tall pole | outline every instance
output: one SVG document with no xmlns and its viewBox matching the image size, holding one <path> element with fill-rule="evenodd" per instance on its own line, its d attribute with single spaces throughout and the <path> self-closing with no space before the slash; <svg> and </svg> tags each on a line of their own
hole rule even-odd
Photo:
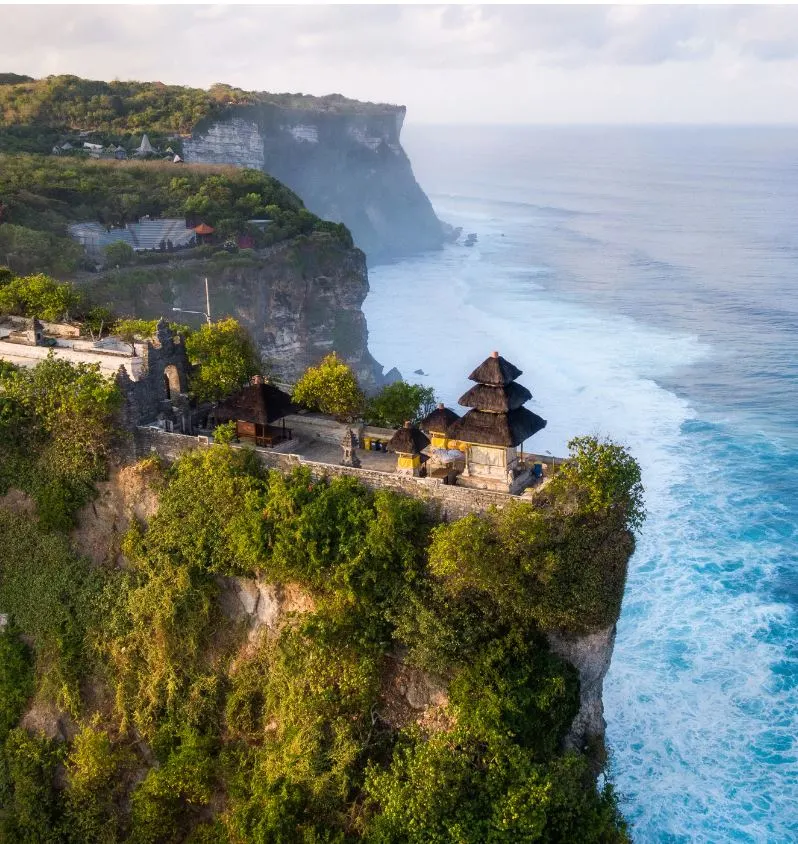
<svg viewBox="0 0 798 844">
<path fill-rule="evenodd" d="M 209 296 L 208 279 L 209 278 L 205 277 L 204 282 L 205 282 L 206 304 L 206 314 L 208 325 L 212 325 L 211 314 Z"/>
</svg>

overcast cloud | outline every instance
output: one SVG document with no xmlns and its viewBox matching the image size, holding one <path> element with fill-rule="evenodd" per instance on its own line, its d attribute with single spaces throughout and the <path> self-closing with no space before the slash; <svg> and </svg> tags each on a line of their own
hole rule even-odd
<svg viewBox="0 0 798 844">
<path fill-rule="evenodd" d="M 336 92 L 363 99 L 407 104 L 409 120 L 417 122 L 537 123 L 562 122 L 669 122 L 798 123 L 798 6 L 89 6 L 4 6 L 0 70 L 39 76 L 64 72 L 100 79 L 150 79 L 205 87 L 220 80 L 243 88 L 322 94 Z"/>
</svg>

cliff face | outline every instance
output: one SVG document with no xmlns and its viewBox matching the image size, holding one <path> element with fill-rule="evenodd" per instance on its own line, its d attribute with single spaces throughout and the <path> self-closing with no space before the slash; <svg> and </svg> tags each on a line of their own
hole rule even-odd
<svg viewBox="0 0 798 844">
<path fill-rule="evenodd" d="M 572 665 L 578 671 L 580 684 L 580 708 L 565 739 L 566 746 L 577 749 L 583 749 L 591 740 L 604 738 L 606 724 L 603 714 L 603 681 L 609 669 L 616 635 L 616 625 L 613 624 L 607 628 L 579 636 L 554 633 L 548 633 L 547 638 L 551 651 Z"/>
<path fill-rule="evenodd" d="M 116 312 L 149 319 L 161 317 L 198 326 L 203 318 L 171 311 L 173 307 L 197 311 L 204 310 L 205 297 L 204 278 L 208 277 L 211 312 L 214 321 L 230 315 L 247 328 L 264 358 L 272 363 L 275 376 L 288 381 L 296 380 L 305 370 L 333 350 L 352 367 L 364 389 L 374 389 L 382 383 L 382 368 L 367 350 L 368 331 L 361 306 L 369 290 L 364 254 L 358 249 L 347 249 L 334 239 L 324 235 L 314 235 L 279 244 L 268 253 L 251 258 L 224 255 L 221 260 L 175 262 L 146 269 L 119 270 L 104 277 L 85 281 L 83 289 L 94 302 L 111 305 Z"/>
<path fill-rule="evenodd" d="M 414 178 L 410 162 L 399 141 L 405 113 L 405 107 L 371 106 L 334 112 L 310 108 L 288 108 L 266 103 L 231 108 L 222 119 L 198 124 L 191 139 L 183 142 L 184 157 L 187 162 L 228 163 L 261 169 L 285 183 L 302 198 L 309 210 L 323 218 L 347 224 L 358 247 L 365 251 L 370 261 L 386 260 L 441 246 L 445 235 L 429 201 Z"/>
</svg>

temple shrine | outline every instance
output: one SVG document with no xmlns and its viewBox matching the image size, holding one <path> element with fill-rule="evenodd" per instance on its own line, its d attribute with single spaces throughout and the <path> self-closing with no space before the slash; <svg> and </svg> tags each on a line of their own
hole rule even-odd
<svg viewBox="0 0 798 844">
<path fill-rule="evenodd" d="M 531 470 L 520 463 L 517 448 L 528 438 L 546 426 L 546 421 L 523 406 L 532 396 L 529 390 L 516 382 L 522 371 L 495 351 L 469 375 L 469 380 L 476 382 L 459 400 L 459 404 L 470 409 L 463 417 L 453 421 L 444 431 L 450 448 L 458 441 L 457 447 L 465 452 L 465 468 L 456 480 L 458 485 L 518 494 L 533 481 Z"/>
</svg>

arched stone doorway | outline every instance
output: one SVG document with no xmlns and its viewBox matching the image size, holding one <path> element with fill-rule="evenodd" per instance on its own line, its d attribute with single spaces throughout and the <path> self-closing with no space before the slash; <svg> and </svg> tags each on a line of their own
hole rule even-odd
<svg viewBox="0 0 798 844">
<path fill-rule="evenodd" d="M 182 392 L 181 388 L 179 371 L 175 365 L 171 364 L 165 367 L 163 375 L 165 397 L 168 399 L 174 398 Z"/>
</svg>

